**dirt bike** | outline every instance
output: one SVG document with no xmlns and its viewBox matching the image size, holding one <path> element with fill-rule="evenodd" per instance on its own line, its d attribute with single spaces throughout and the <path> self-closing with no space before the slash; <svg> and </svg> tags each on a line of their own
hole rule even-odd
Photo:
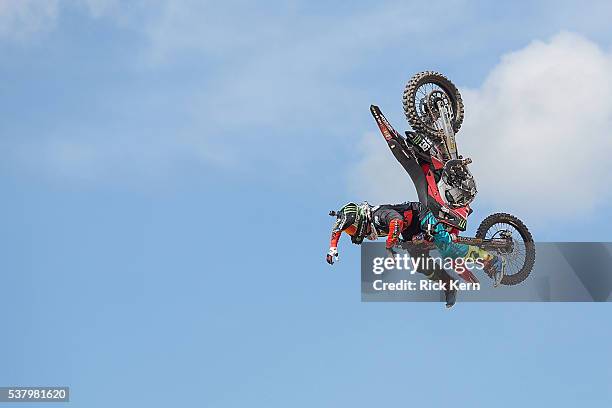
<svg viewBox="0 0 612 408">
<path fill-rule="evenodd" d="M 373 104 L 370 109 L 382 134 L 395 157 L 410 176 L 415 186 L 419 200 L 455 238 L 456 242 L 477 246 L 501 256 L 506 260 L 505 272 L 499 283 L 506 285 L 514 285 L 526 280 L 535 264 L 535 245 L 531 234 L 523 222 L 515 216 L 505 213 L 495 213 L 485 218 L 478 228 L 475 237 L 459 236 L 459 232 L 466 231 L 468 216 L 474 211 L 469 207 L 477 192 L 475 180 L 468 168 L 472 160 L 459 155 L 456 143 L 456 136 L 464 119 L 464 108 L 460 93 L 454 84 L 442 74 L 426 71 L 414 75 L 406 86 L 403 97 L 404 110 L 409 123 L 414 131 L 406 131 L 404 137 L 391 126 L 379 108 Z M 433 243 L 423 243 L 430 246 L 433 250 Z"/>
</svg>

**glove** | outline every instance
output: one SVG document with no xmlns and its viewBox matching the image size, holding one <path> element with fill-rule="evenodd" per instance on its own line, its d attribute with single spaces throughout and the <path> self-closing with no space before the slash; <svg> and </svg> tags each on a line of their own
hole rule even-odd
<svg viewBox="0 0 612 408">
<path fill-rule="evenodd" d="M 338 251 L 336 247 L 330 247 L 330 248 L 326 257 L 326 260 L 328 264 L 332 265 L 334 262 L 334 257 L 337 261 L 339 258 Z"/>
</svg>

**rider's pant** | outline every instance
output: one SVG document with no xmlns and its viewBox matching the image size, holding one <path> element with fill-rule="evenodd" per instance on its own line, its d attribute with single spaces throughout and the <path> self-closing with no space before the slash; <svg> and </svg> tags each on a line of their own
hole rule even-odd
<svg viewBox="0 0 612 408">
<path fill-rule="evenodd" d="M 432 225 L 432 232 L 433 240 L 441 256 L 445 258 L 450 258 L 454 259 L 459 258 L 470 258 L 474 259 L 481 258 L 488 261 L 492 256 L 488 252 L 476 246 L 469 245 L 453 242 L 450 233 L 445 229 L 443 225 L 439 223 L 436 225 L 438 221 L 432 213 L 428 211 L 421 221 L 421 227 L 425 232 L 427 229 L 427 224 Z"/>
</svg>

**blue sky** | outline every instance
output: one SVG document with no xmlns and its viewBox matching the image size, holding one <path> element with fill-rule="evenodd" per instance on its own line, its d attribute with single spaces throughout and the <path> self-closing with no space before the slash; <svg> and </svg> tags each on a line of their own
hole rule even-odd
<svg viewBox="0 0 612 408">
<path fill-rule="evenodd" d="M 368 304 L 360 302 L 359 249 L 341 242 L 341 261 L 331 269 L 324 261 L 331 224 L 327 212 L 348 200 L 404 196 L 414 199 L 414 192 L 393 163 L 380 143 L 368 107 L 377 102 L 399 130 L 405 127 L 400 101 L 402 88 L 413 73 L 427 69 L 443 71 L 468 94 L 463 145 L 476 161 L 486 162 L 491 147 L 509 146 L 518 132 L 534 143 L 559 135 L 559 150 L 547 155 L 541 145 L 524 157 L 496 151 L 507 165 L 498 185 L 488 181 L 487 169 L 479 170 L 483 181 L 471 229 L 490 211 L 515 211 L 542 241 L 609 241 L 612 222 L 607 191 L 561 170 L 585 163 L 591 157 L 582 151 L 565 164 L 575 137 L 600 147 L 612 116 L 610 105 L 602 101 L 582 132 L 565 117 L 558 132 L 538 95 L 532 101 L 547 126 L 518 111 L 524 128 L 516 133 L 509 120 L 491 125 L 486 106 L 509 110 L 495 95 L 513 96 L 514 79 L 540 65 L 539 54 L 559 69 L 562 85 L 579 70 L 570 56 L 578 54 L 590 73 L 583 81 L 588 90 L 608 89 L 611 6 L 605 2 L 394 2 L 234 2 L 82 0 L 64 1 L 4 0 L 0 2 L 0 110 L 0 178 L 3 227 L 0 236 L 3 295 L 0 299 L 4 328 L 0 346 L 1 385 L 70 385 L 73 407 L 193 406 L 220 407 L 328 407 L 397 404 L 440 406 L 604 406 L 612 402 L 609 340 L 612 336 L 607 304 L 460 304 L 450 312 L 437 304 Z M 540 194 L 521 171 L 534 165 L 535 156 L 559 170 L 548 172 Z M 485 142 L 483 132 L 489 130 L 500 138 Z M 559 108 L 571 112 L 583 105 L 570 103 Z M 396 171 L 369 166 L 383 161 Z M 529 90 L 545 81 L 530 77 Z M 608 171 L 606 159 L 594 169 Z M 512 196 L 502 195 L 513 182 Z"/>
</svg>

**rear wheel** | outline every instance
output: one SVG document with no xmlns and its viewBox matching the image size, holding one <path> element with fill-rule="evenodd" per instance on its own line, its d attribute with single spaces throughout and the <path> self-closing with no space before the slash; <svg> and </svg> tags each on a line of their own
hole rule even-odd
<svg viewBox="0 0 612 408">
<path fill-rule="evenodd" d="M 506 259 L 506 264 L 505 275 L 501 281 L 502 285 L 515 285 L 524 281 L 530 274 L 535 262 L 535 245 L 531 234 L 523 222 L 515 216 L 504 213 L 495 213 L 485 218 L 481 223 L 476 232 L 476 238 L 483 239 L 487 239 L 504 238 L 512 240 L 511 250 L 493 250 L 499 255 Z"/>
</svg>

